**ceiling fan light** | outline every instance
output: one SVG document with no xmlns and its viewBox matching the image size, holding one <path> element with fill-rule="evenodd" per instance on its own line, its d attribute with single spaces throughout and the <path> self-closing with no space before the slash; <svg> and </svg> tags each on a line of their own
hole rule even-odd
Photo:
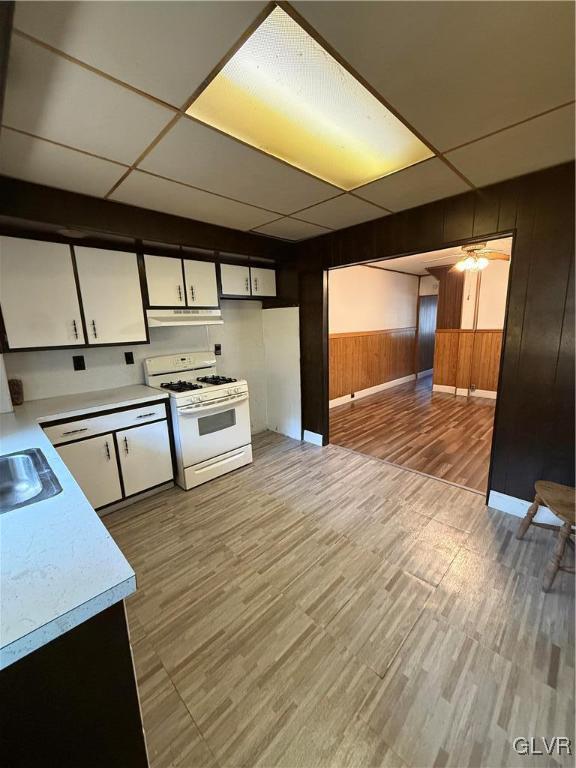
<svg viewBox="0 0 576 768">
<path fill-rule="evenodd" d="M 463 259 L 465 260 L 458 261 L 455 265 L 456 270 L 460 272 L 464 272 L 467 268 L 466 263 L 467 259 Z"/>
<path fill-rule="evenodd" d="M 489 262 L 488 258 L 482 256 L 477 259 L 477 267 L 475 267 L 479 270 L 483 270 L 488 266 Z"/>
</svg>

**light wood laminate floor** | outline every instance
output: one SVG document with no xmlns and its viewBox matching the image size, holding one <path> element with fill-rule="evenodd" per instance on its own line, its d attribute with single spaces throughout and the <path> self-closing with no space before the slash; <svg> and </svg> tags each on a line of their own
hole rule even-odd
<svg viewBox="0 0 576 768">
<path fill-rule="evenodd" d="M 427 377 L 330 409 L 330 442 L 485 493 L 487 486 L 494 416 L 495 401 L 484 398 L 467 398 L 432 392 L 432 376 Z"/>
<path fill-rule="evenodd" d="M 555 545 L 551 532 L 531 527 L 524 542 L 513 538 L 519 520 L 485 507 L 479 495 L 332 445 L 320 448 L 268 433 L 256 436 L 254 464 L 189 492 L 173 489 L 105 517 L 107 527 L 137 572 L 138 591 L 126 602 L 152 768 L 240 767 L 331 768 L 554 766 L 571 765 L 572 758 L 520 757 L 513 752 L 512 741 L 516 736 L 574 736 L 574 578 L 560 572 L 550 594 L 540 592 L 541 573 Z"/>
</svg>

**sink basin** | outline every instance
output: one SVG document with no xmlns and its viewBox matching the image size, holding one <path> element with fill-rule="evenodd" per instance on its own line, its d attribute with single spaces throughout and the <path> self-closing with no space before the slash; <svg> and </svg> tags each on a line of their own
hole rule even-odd
<svg viewBox="0 0 576 768">
<path fill-rule="evenodd" d="M 0 513 L 7 512 L 58 494 L 62 489 L 56 477 L 52 471 L 44 455 L 39 449 L 33 448 L 6 455 L 0 457 Z"/>
</svg>

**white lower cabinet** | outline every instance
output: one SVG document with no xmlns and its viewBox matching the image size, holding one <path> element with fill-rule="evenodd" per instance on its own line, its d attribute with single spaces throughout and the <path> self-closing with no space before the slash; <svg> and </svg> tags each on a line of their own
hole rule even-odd
<svg viewBox="0 0 576 768">
<path fill-rule="evenodd" d="M 173 474 L 168 426 L 166 421 L 159 421 L 116 433 L 120 455 L 120 462 L 126 497 L 132 495 L 165 482 L 172 480 Z"/>
<path fill-rule="evenodd" d="M 114 440 L 112 433 L 56 447 L 56 449 L 91 504 L 96 509 L 112 503 L 122 498 L 122 492 L 118 470 Z"/>
</svg>

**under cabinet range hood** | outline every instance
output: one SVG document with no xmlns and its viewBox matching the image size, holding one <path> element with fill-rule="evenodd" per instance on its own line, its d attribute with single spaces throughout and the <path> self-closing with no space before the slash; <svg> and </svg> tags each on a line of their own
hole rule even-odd
<svg viewBox="0 0 576 768">
<path fill-rule="evenodd" d="M 223 324 L 221 309 L 148 309 L 147 314 L 148 327 L 165 327 L 189 325 L 208 325 Z"/>
</svg>

